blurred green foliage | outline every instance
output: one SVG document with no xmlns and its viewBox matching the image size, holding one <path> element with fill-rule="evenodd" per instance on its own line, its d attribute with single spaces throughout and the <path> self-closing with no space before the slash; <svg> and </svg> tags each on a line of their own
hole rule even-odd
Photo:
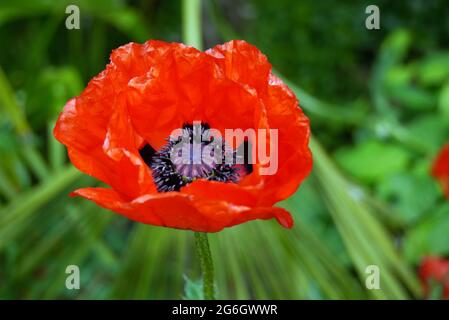
<svg viewBox="0 0 449 320">
<path fill-rule="evenodd" d="M 355 2 L 296 0 L 221 1 L 203 0 L 203 38 L 207 48 L 230 38 L 243 38 L 258 46 L 296 93 L 304 110 L 311 119 L 314 136 L 311 144 L 315 161 L 314 172 L 294 196 L 282 203 L 295 216 L 296 226 L 291 230 L 284 230 L 274 222 L 251 222 L 210 236 L 220 298 L 364 299 L 373 298 L 422 298 L 415 269 L 421 258 L 429 254 L 449 255 L 449 206 L 438 185 L 428 174 L 438 149 L 449 139 L 449 30 L 443 22 L 449 19 L 444 1 L 415 0 L 404 2 L 376 1 L 381 11 L 381 30 L 367 30 L 364 25 L 366 1 Z M 201 298 L 198 262 L 194 252 L 193 233 L 135 224 L 113 213 L 101 209 L 88 201 L 67 197 L 69 192 L 79 186 L 90 186 L 98 183 L 75 170 L 67 161 L 64 148 L 55 141 L 51 132 L 56 117 L 67 100 L 80 93 L 90 79 L 105 67 L 111 50 L 125 43 L 153 38 L 174 41 L 182 41 L 181 6 L 180 1 L 95 1 L 1 0 L 0 5 L 0 113 L 0 298 L 135 298 L 139 299 L 182 298 Z M 77 264 L 81 270 L 81 291 L 72 291 L 65 289 L 66 265 Z M 381 266 L 381 290 L 366 290 L 364 269 L 371 264 Z M 64 23 L 67 4 L 78 4 L 81 12 L 81 30 L 67 30 Z"/>
</svg>

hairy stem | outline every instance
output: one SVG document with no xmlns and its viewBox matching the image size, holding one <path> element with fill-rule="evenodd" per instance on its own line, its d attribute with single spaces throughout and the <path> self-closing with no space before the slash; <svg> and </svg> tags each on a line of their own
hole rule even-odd
<svg viewBox="0 0 449 320">
<path fill-rule="evenodd" d="M 198 256 L 199 256 L 202 273 L 203 281 L 203 286 L 204 298 L 207 300 L 211 300 L 215 299 L 214 288 L 214 274 L 212 258 L 209 245 L 207 233 L 195 232 L 195 240 L 197 252 Z"/>
</svg>

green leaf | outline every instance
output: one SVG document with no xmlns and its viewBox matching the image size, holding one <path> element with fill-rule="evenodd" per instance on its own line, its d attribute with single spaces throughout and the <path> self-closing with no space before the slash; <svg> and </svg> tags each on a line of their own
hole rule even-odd
<svg viewBox="0 0 449 320">
<path fill-rule="evenodd" d="M 449 241 L 448 243 L 447 238 L 449 227 L 449 204 L 446 203 L 442 206 L 441 206 L 432 213 L 427 216 L 424 220 L 415 226 L 409 231 L 407 233 L 404 240 L 404 250 L 406 258 L 411 262 L 416 263 L 420 261 L 421 257 L 428 255 L 449 255 Z"/>
<path fill-rule="evenodd" d="M 383 180 L 386 177 L 394 173 L 404 171 L 409 163 L 411 156 L 407 150 L 398 145 L 388 143 L 384 143 L 373 140 L 372 141 L 364 142 L 352 148 L 344 147 L 339 150 L 335 153 L 335 157 L 338 163 L 345 171 L 364 182 L 374 182 Z"/>
<path fill-rule="evenodd" d="M 436 53 L 424 59 L 424 60 L 419 67 L 418 72 L 418 78 L 421 84 L 428 86 L 429 85 L 435 85 L 439 84 L 444 81 L 449 77 L 449 54 L 445 52 L 446 53 Z"/>
<path fill-rule="evenodd" d="M 387 87 L 387 93 L 392 100 L 407 108 L 414 110 L 428 110 L 434 108 L 437 104 L 437 100 L 435 96 L 430 92 L 418 87 L 406 85 L 399 86 Z"/>
<path fill-rule="evenodd" d="M 184 276 L 185 283 L 184 292 L 184 297 L 182 297 L 186 300 L 204 300 L 203 289 L 203 287 L 201 279 L 195 280 L 191 280 L 186 276 Z"/>
<path fill-rule="evenodd" d="M 430 282 L 430 291 L 428 299 L 431 300 L 442 300 L 444 299 L 444 295 L 445 283 L 440 282 L 433 278 L 432 278 Z"/>
<path fill-rule="evenodd" d="M 419 142 L 432 148 L 433 153 L 437 152 L 438 149 L 447 141 L 449 132 L 447 124 L 447 119 L 436 114 L 428 114 L 417 117 L 413 120 L 407 124 L 407 128 L 411 135 Z"/>
<path fill-rule="evenodd" d="M 381 53 L 390 56 L 389 60 L 398 62 L 404 58 L 412 42 L 412 34 L 408 30 L 404 29 L 399 29 L 389 35 L 382 45 Z"/>
<path fill-rule="evenodd" d="M 58 68 L 48 68 L 36 75 L 36 79 L 34 79 L 33 88 L 29 90 L 29 96 L 26 103 L 28 115 L 34 128 L 43 128 L 47 123 L 48 119 L 55 119 L 66 102 L 71 98 L 77 95 L 82 91 L 83 83 L 80 75 L 78 71 L 71 67 L 60 67 Z"/>
<path fill-rule="evenodd" d="M 446 82 L 439 92 L 438 103 L 438 107 L 440 112 L 445 120 L 446 124 L 449 122 L 449 82 Z"/>
<path fill-rule="evenodd" d="M 383 199 L 390 202 L 398 210 L 396 210 L 401 216 L 404 222 L 411 223 L 419 218 L 434 206 L 439 196 L 439 192 L 435 182 L 429 175 L 415 175 L 411 172 L 394 175 L 390 178 L 383 181 L 378 185 L 378 193 Z"/>
<path fill-rule="evenodd" d="M 388 70 L 385 77 L 385 86 L 388 87 L 396 87 L 401 86 L 408 85 L 412 79 L 413 75 L 413 68 L 410 66 L 405 66 L 401 65 L 399 66 L 395 66 Z"/>
</svg>

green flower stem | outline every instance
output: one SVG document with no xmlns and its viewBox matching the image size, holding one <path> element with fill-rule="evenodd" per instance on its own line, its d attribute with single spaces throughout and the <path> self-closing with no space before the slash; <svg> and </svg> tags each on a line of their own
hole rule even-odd
<svg viewBox="0 0 449 320">
<path fill-rule="evenodd" d="M 197 252 L 198 256 L 199 256 L 202 273 L 203 281 L 203 285 L 204 299 L 209 300 L 215 300 L 214 287 L 214 274 L 212 258 L 209 245 L 207 233 L 195 232 L 195 240 Z"/>
</svg>

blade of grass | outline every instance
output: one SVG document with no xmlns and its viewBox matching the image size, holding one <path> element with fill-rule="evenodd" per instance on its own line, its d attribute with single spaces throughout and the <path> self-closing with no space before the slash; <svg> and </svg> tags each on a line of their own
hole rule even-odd
<svg viewBox="0 0 449 320">
<path fill-rule="evenodd" d="M 340 226 L 342 237 L 346 237 L 346 245 L 355 248 L 360 246 L 359 253 L 365 255 L 370 259 L 369 264 L 383 265 L 387 272 L 388 278 L 392 274 L 398 274 L 400 278 L 404 281 L 408 289 L 417 295 L 420 291 L 420 287 L 416 278 L 404 261 L 400 259 L 393 245 L 393 242 L 388 233 L 380 224 L 369 210 L 359 199 L 355 199 L 350 195 L 349 186 L 347 182 L 340 174 L 317 141 L 312 139 L 311 145 L 315 156 L 315 172 L 319 182 L 324 192 L 325 197 L 329 203 L 329 209 L 335 220 Z M 388 284 L 395 288 L 395 291 L 400 292 L 400 283 L 396 280 Z M 349 241 L 348 234 L 352 235 L 353 239 Z M 367 242 L 368 239 L 374 243 Z"/>
<path fill-rule="evenodd" d="M 9 118 L 9 119 L 13 124 L 17 133 L 20 135 L 26 135 L 30 133 L 30 127 L 22 111 L 15 101 L 14 94 L 9 82 L 6 77 L 2 68 L 0 66 L 0 109 L 5 116 Z"/>
<path fill-rule="evenodd" d="M 28 143 L 32 134 L 31 128 L 27 121 L 25 116 L 15 99 L 13 90 L 1 67 L 0 68 L 0 107 L 3 112 L 9 119 L 12 123 L 17 133 L 25 141 L 25 145 L 21 153 L 36 175 L 41 179 L 45 179 L 48 175 L 49 172 L 44 160 L 39 152 L 35 148 L 33 145 Z"/>
<path fill-rule="evenodd" d="M 50 172 L 40 152 L 36 150 L 33 145 L 29 144 L 30 145 L 24 145 L 21 150 L 21 155 L 25 162 L 40 181 L 44 181 L 50 176 Z"/>
<path fill-rule="evenodd" d="M 2 168 L 0 168 L 0 195 L 4 197 L 8 200 L 12 199 L 15 195 L 16 193 L 16 189 L 15 187 L 7 177 L 4 172 Z"/>
<path fill-rule="evenodd" d="M 154 283 L 168 270 L 165 269 L 161 271 L 159 261 L 163 261 L 167 254 L 167 250 L 169 243 L 167 235 L 171 230 L 155 228 L 141 224 L 136 224 L 132 233 L 130 242 L 126 252 L 125 262 L 122 267 L 117 276 L 117 280 L 110 294 L 110 298 L 135 299 L 147 299 L 156 294 L 151 290 L 157 287 Z M 183 294 L 180 290 L 179 295 Z"/>
<path fill-rule="evenodd" d="M 47 132 L 48 155 L 49 161 L 51 166 L 54 171 L 56 171 L 62 168 L 64 164 L 66 156 L 66 152 L 64 146 L 55 139 L 53 135 L 53 130 L 55 122 L 49 122 Z"/>
<path fill-rule="evenodd" d="M 92 244 L 100 240 L 106 227 L 109 223 L 111 217 L 107 215 L 99 214 L 97 208 L 93 206 L 93 210 L 89 213 L 85 212 L 81 213 L 85 215 L 89 214 L 93 217 L 90 220 L 84 219 L 83 228 L 84 232 L 79 233 L 76 241 L 67 242 L 67 244 L 58 260 L 59 262 L 52 264 L 47 272 L 48 277 L 52 279 L 49 286 L 43 288 L 43 293 L 38 295 L 33 295 L 43 299 L 48 299 L 57 297 L 62 293 L 74 293 L 66 289 L 65 282 L 67 275 L 64 268 L 69 265 L 76 265 L 80 267 L 80 271 L 82 272 L 83 268 L 82 269 L 83 262 L 90 253 L 92 253 Z M 89 281 L 84 282 L 80 285 L 89 285 Z"/>
<path fill-rule="evenodd" d="M 14 238 L 18 231 L 22 229 L 27 225 L 23 223 L 28 220 L 38 209 L 57 195 L 65 188 L 71 184 L 80 177 L 81 173 L 73 167 L 69 167 L 69 168 L 53 174 L 48 179 L 29 190 L 16 197 L 9 205 L 0 210 L 0 237 L 2 240 L 0 243 L 0 249 L 7 244 L 10 239 Z"/>
</svg>

